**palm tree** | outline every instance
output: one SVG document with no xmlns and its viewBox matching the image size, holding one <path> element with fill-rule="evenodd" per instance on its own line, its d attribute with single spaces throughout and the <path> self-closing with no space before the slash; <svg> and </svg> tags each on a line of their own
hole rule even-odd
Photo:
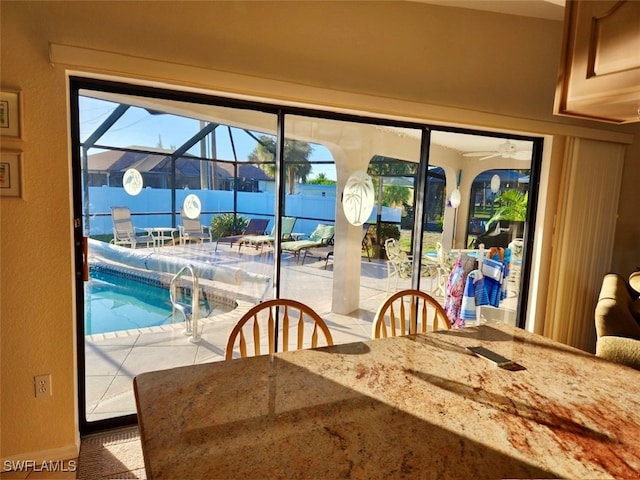
<svg viewBox="0 0 640 480">
<path fill-rule="evenodd" d="M 313 167 L 309 162 L 309 157 L 313 149 L 309 143 L 295 140 L 285 139 L 284 150 L 285 176 L 287 180 L 288 190 L 288 194 L 295 194 L 295 181 L 305 182 Z M 260 167 L 270 176 L 275 177 L 275 163 L 276 141 L 274 137 L 260 136 L 259 142 L 254 151 L 249 154 L 249 160 L 254 162 L 261 163 Z"/>
<path fill-rule="evenodd" d="M 404 186 L 395 186 L 385 186 L 383 194 L 382 203 L 384 205 L 393 207 L 401 205 L 410 201 L 411 199 L 411 192 L 409 188 Z"/>
<path fill-rule="evenodd" d="M 494 221 L 499 220 L 526 221 L 528 198 L 528 193 L 523 193 L 514 189 L 509 189 L 501 193 L 495 200 L 497 208 L 493 216 L 487 223 L 487 225 L 491 225 Z"/>
</svg>

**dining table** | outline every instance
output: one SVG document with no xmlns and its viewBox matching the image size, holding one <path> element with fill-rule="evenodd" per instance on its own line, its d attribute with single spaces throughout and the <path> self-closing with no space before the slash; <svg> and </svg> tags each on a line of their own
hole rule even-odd
<svg viewBox="0 0 640 480">
<path fill-rule="evenodd" d="M 343 478 L 366 479 L 415 478 L 419 479 L 548 478 L 596 479 L 605 478 L 640 478 L 640 371 L 600 359 L 592 354 L 500 322 L 414 335 L 393 337 L 146 372 L 133 378 L 141 442 L 147 479 L 332 479 Z M 509 360 L 503 365 L 477 355 L 468 348 L 481 346 Z"/>
</svg>

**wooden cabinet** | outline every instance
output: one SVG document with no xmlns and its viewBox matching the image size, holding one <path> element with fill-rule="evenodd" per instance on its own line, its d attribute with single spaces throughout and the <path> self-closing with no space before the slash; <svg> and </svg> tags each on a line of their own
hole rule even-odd
<svg viewBox="0 0 640 480">
<path fill-rule="evenodd" d="M 640 1 L 630 0 L 604 0 L 592 1 L 568 0 L 566 5 L 563 50 L 554 108 L 554 114 L 573 116 L 614 123 L 640 122 Z"/>
</svg>

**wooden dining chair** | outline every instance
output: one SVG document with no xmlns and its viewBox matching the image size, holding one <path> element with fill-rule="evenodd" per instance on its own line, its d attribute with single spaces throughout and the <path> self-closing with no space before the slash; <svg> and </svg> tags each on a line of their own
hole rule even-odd
<svg viewBox="0 0 640 480">
<path fill-rule="evenodd" d="M 253 342 L 253 356 L 263 355 L 263 347 L 267 349 L 264 354 L 279 351 L 285 351 L 333 345 L 333 339 L 329 329 L 321 317 L 309 306 L 295 300 L 287 299 L 275 299 L 263 302 L 253 307 L 241 317 L 230 334 L 226 348 L 226 360 L 232 359 L 237 348 L 241 357 L 252 356 L 247 352 Z"/>
<path fill-rule="evenodd" d="M 412 289 L 405 289 L 392 294 L 379 308 L 374 318 L 372 329 L 372 339 L 407 335 L 418 333 L 425 333 L 430 330 L 435 331 L 441 328 L 450 329 L 451 324 L 443 308 L 436 299 L 424 292 Z"/>
</svg>

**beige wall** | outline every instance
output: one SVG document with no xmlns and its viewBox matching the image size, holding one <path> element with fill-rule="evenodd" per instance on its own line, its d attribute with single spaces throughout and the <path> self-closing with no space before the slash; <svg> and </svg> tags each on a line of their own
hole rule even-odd
<svg viewBox="0 0 640 480">
<path fill-rule="evenodd" d="M 90 54 L 86 64 L 104 72 L 216 90 L 258 95 L 295 102 L 307 102 L 384 114 L 551 134 L 617 135 L 624 132 L 636 134 L 625 168 L 614 267 L 623 273 L 640 264 L 640 232 L 635 199 L 640 173 L 639 126 L 612 126 L 551 116 L 562 29 L 559 22 L 439 7 L 411 2 L 69 2 L 0 2 L 1 86 L 21 88 L 24 95 L 24 140 L 2 142 L 2 147 L 24 150 L 24 199 L 2 199 L 0 206 L 1 301 L 0 305 L 1 417 L 0 457 L 5 458 L 43 458 L 43 451 L 52 459 L 74 454 L 77 443 L 75 376 L 73 264 L 65 65 L 49 63 L 49 42 L 126 55 L 113 57 Z M 35 400 L 33 392 L 33 375 L 53 374 L 53 397 Z M 146 64 L 144 58 L 157 60 Z"/>
</svg>

